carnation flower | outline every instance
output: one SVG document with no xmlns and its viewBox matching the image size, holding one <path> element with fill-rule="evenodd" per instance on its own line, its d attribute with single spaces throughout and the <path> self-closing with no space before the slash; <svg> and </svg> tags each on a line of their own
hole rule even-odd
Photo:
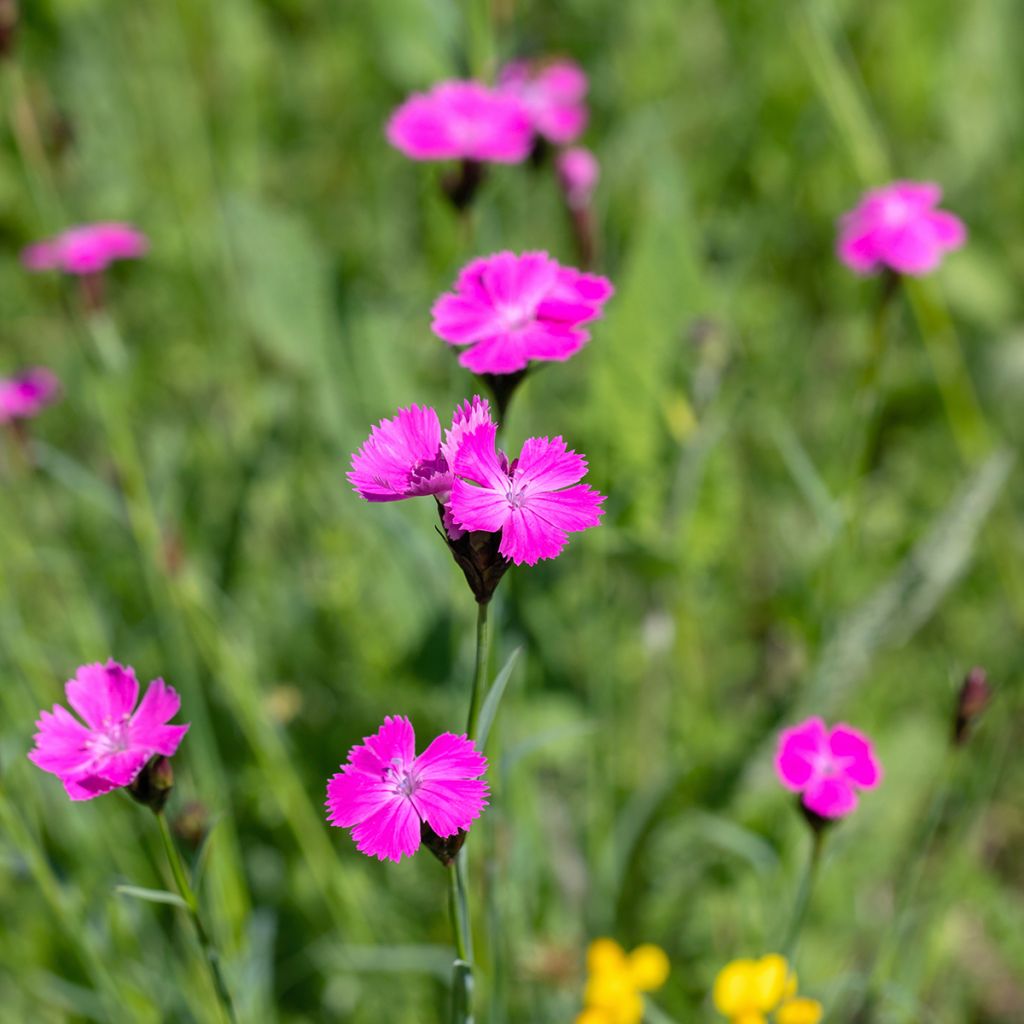
<svg viewBox="0 0 1024 1024">
<path fill-rule="evenodd" d="M 34 417 L 55 400 L 60 390 L 58 380 L 50 371 L 40 368 L 34 368 L 10 378 L 0 378 L 0 423 Z"/>
<path fill-rule="evenodd" d="M 597 159 L 589 149 L 582 147 L 574 147 L 564 151 L 556 158 L 556 169 L 568 206 L 573 210 L 585 209 L 590 206 L 593 193 L 598 181 L 600 170 Z"/>
<path fill-rule="evenodd" d="M 844 724 L 837 725 L 830 731 L 821 718 L 814 717 L 781 733 L 775 763 L 777 775 L 783 786 L 802 795 L 803 806 L 818 816 L 828 819 L 843 817 L 854 810 L 858 803 L 857 789 L 871 790 L 879 784 L 882 773 L 871 744 L 866 736 Z"/>
<path fill-rule="evenodd" d="M 898 181 L 884 187 L 868 192 L 860 204 L 841 219 L 837 252 L 842 262 L 857 273 L 866 274 L 885 266 L 901 274 L 920 275 L 929 273 L 938 267 L 945 253 L 960 248 L 966 240 L 966 229 L 962 221 L 951 213 L 937 209 L 942 193 L 938 184 Z"/>
<path fill-rule="evenodd" d="M 562 437 L 526 439 L 518 459 L 511 463 L 495 449 L 496 425 L 486 421 L 465 437 L 454 459 L 454 477 L 449 508 L 452 522 L 463 530 L 501 534 L 498 553 L 518 565 L 558 556 L 568 541 L 568 533 L 599 525 L 604 496 L 580 482 L 588 468 L 585 459 L 568 449 Z"/>
<path fill-rule="evenodd" d="M 402 716 L 388 716 L 378 732 L 350 750 L 346 764 L 328 781 L 326 806 L 330 825 L 351 829 L 358 851 L 381 860 L 399 861 L 419 850 L 424 826 L 440 838 L 452 837 L 469 828 L 487 804 L 488 784 L 480 779 L 487 769 L 487 759 L 466 736 L 443 732 L 417 757 L 415 753 L 415 734 L 410 720 Z"/>
<path fill-rule="evenodd" d="M 181 707 L 177 692 L 160 678 L 152 681 L 136 709 L 139 687 L 134 670 L 111 661 L 81 666 L 65 687 L 68 704 L 85 721 L 84 725 L 61 705 L 54 705 L 52 712 L 41 711 L 34 748 L 27 757 L 37 766 L 61 779 L 71 800 L 87 800 L 132 783 L 153 755 L 173 756 L 190 725 L 167 725 Z"/>
<path fill-rule="evenodd" d="M 528 157 L 532 144 L 532 127 L 526 109 L 517 97 L 505 91 L 495 90 L 475 81 L 452 80 L 440 83 L 428 92 L 413 94 L 393 113 L 386 127 L 387 141 L 413 160 L 466 160 L 476 162 L 518 163 Z"/>
<path fill-rule="evenodd" d="M 534 130 L 550 142 L 561 145 L 573 142 L 581 135 L 587 124 L 588 112 L 585 103 L 588 84 L 586 75 L 576 63 L 568 60 L 533 62 L 519 60 L 504 66 L 499 76 L 499 84 L 504 90 L 518 99 L 526 110 Z"/>
<path fill-rule="evenodd" d="M 757 960 L 738 959 L 727 964 L 716 977 L 712 997 L 716 1010 L 735 1024 L 766 1024 L 773 1010 L 775 1024 L 817 1024 L 822 1018 L 822 1005 L 815 1000 L 797 996 L 797 978 L 784 957 L 772 953 Z"/>
<path fill-rule="evenodd" d="M 453 292 L 442 295 L 432 309 L 432 330 L 447 343 L 467 349 L 459 357 L 460 364 L 478 374 L 511 374 L 524 370 L 533 361 L 565 361 L 589 341 L 589 332 L 582 326 L 600 315 L 614 288 L 607 279 L 562 266 L 545 252 L 529 252 L 519 255 L 507 251 L 473 261 L 460 272 Z"/>
<path fill-rule="evenodd" d="M 148 241 L 142 233 L 129 224 L 109 222 L 77 226 L 67 230 L 53 238 L 27 247 L 22 253 L 22 263 L 30 271 L 60 270 L 68 274 L 86 276 L 102 273 L 114 261 L 141 257 L 148 251 Z"/>
</svg>

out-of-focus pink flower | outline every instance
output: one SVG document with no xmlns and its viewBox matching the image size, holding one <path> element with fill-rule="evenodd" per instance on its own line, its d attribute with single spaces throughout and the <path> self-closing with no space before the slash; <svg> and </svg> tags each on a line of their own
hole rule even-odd
<svg viewBox="0 0 1024 1024">
<path fill-rule="evenodd" d="M 328 780 L 326 804 L 330 825 L 351 829 L 358 851 L 381 860 L 399 861 L 419 850 L 423 822 L 440 838 L 450 837 L 469 827 L 487 804 L 488 784 L 480 779 L 487 769 L 487 760 L 468 737 L 445 732 L 432 741 L 423 753 L 416 757 L 414 728 L 408 718 L 401 716 L 387 717 L 379 731 L 351 749 L 346 764 Z"/>
<path fill-rule="evenodd" d="M 148 250 L 148 242 L 145 236 L 130 224 L 109 222 L 78 226 L 67 230 L 53 238 L 27 247 L 22 253 L 22 263 L 31 271 L 59 270 L 72 275 L 93 275 L 101 273 L 114 261 L 142 257 Z"/>
<path fill-rule="evenodd" d="M 489 403 L 475 395 L 456 408 L 451 425 L 442 441 L 438 413 L 432 408 L 413 405 L 399 410 L 394 418 L 382 420 L 352 459 L 348 480 L 365 500 L 372 502 L 394 501 L 419 496 L 434 495 L 441 504 L 446 503 L 452 484 L 452 465 L 455 454 L 467 431 L 490 419 Z"/>
<path fill-rule="evenodd" d="M 556 169 L 568 206 L 574 210 L 586 209 L 590 203 L 599 178 L 599 166 L 596 156 L 586 147 L 573 147 L 560 153 L 556 161 Z"/>
<path fill-rule="evenodd" d="M 853 811 L 858 803 L 857 789 L 871 790 L 881 782 L 882 771 L 867 736 L 842 723 L 829 730 L 821 718 L 816 717 L 783 731 L 780 735 L 775 764 L 778 777 L 783 786 L 802 795 L 804 807 L 823 818 L 840 818 Z"/>
<path fill-rule="evenodd" d="M 387 141 L 413 160 L 465 160 L 477 162 L 517 163 L 525 159 L 531 150 L 533 133 L 528 112 L 516 96 L 504 91 L 491 89 L 475 81 L 452 80 L 440 83 L 428 92 L 414 94 L 395 110 L 386 127 Z"/>
<path fill-rule="evenodd" d="M 567 447 L 562 437 L 526 439 L 518 459 L 509 464 L 504 455 L 495 450 L 496 425 L 485 422 L 465 438 L 455 458 L 450 510 L 453 522 L 464 530 L 501 533 L 500 554 L 516 564 L 535 564 L 538 560 L 558 556 L 568 541 L 568 533 L 599 525 L 604 496 L 579 481 L 586 475 L 587 461 Z"/>
<path fill-rule="evenodd" d="M 52 712 L 42 711 L 38 722 L 34 748 L 27 757 L 40 768 L 60 778 L 71 800 L 86 800 L 130 784 L 153 755 L 173 756 L 189 726 L 167 724 L 181 707 L 177 692 L 160 678 L 152 681 L 136 710 L 139 687 L 134 671 L 111 660 L 106 663 L 81 666 L 65 688 L 68 703 L 87 724 L 83 724 L 61 705 L 54 705 Z"/>
<path fill-rule="evenodd" d="M 553 143 L 561 145 L 573 142 L 581 135 L 587 124 L 588 116 L 585 99 L 588 88 L 587 77 L 580 67 L 572 61 L 560 59 L 546 62 L 514 61 L 504 67 L 499 76 L 499 85 L 522 102 L 528 113 L 535 131 Z"/>
<path fill-rule="evenodd" d="M 432 308 L 432 331 L 451 345 L 466 347 L 458 362 L 474 372 L 484 374 L 510 374 L 526 368 L 531 361 L 565 361 L 589 341 L 589 332 L 580 326 L 602 315 L 603 305 L 614 292 L 608 279 L 562 266 L 545 252 L 529 252 L 519 255 L 507 251 L 473 261 L 460 272 L 453 292 L 442 295 Z"/>
<path fill-rule="evenodd" d="M 842 262 L 857 273 L 864 274 L 886 267 L 905 275 L 924 275 L 937 268 L 946 252 L 956 250 L 964 244 L 967 233 L 963 222 L 953 214 L 937 209 L 942 193 L 938 184 L 898 181 L 884 187 L 868 192 L 856 208 L 840 220 L 838 255 Z"/>
<path fill-rule="evenodd" d="M 34 417 L 44 408 L 53 402 L 59 394 L 60 388 L 57 378 L 48 370 L 41 368 L 33 368 L 10 378 L 0 378 L 0 423 Z"/>
</svg>

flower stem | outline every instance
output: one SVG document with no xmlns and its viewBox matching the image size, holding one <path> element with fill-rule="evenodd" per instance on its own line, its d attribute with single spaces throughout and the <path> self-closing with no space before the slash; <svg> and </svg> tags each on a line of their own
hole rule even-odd
<svg viewBox="0 0 1024 1024">
<path fill-rule="evenodd" d="M 172 837 L 164 813 L 160 811 L 155 813 L 168 862 L 177 887 L 192 920 L 220 1005 L 225 1017 L 234 1024 L 237 1020 L 230 995 L 221 972 L 218 954 L 207 932 L 200 916 L 197 898 L 188 878 L 188 873 Z"/>
<path fill-rule="evenodd" d="M 798 889 L 790 920 L 782 946 L 782 955 L 790 961 L 803 925 L 821 858 L 825 836 L 824 829 L 814 829 L 812 835 L 812 845 L 805 869 Z"/>
<path fill-rule="evenodd" d="M 481 703 L 487 673 L 489 650 L 488 603 L 478 603 L 478 610 L 476 632 L 476 646 L 475 669 L 467 725 L 467 734 L 471 740 L 476 735 Z"/>
<path fill-rule="evenodd" d="M 473 994 L 473 971 L 472 966 L 473 954 L 472 937 L 464 869 L 464 852 L 460 853 L 447 870 L 449 878 L 449 909 L 457 956 L 453 964 L 452 987 L 452 1024 L 473 1024 L 472 998 Z"/>
</svg>

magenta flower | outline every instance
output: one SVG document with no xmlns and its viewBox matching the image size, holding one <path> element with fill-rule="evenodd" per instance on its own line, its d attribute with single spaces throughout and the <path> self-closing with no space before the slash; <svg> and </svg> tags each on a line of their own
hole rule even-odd
<svg viewBox="0 0 1024 1024">
<path fill-rule="evenodd" d="M 477 162 L 517 163 L 525 159 L 532 147 L 532 130 L 529 117 L 522 103 L 513 95 L 493 89 L 474 81 L 453 80 L 440 83 L 428 92 L 413 94 L 393 113 L 386 127 L 387 141 L 413 160 L 465 160 Z"/>
<path fill-rule="evenodd" d="M 78 226 L 67 230 L 54 238 L 27 247 L 22 253 L 22 263 L 31 271 L 59 270 L 72 275 L 95 275 L 103 272 L 113 261 L 138 258 L 148 252 L 148 241 L 142 233 L 129 224 L 109 222 Z"/>
<path fill-rule="evenodd" d="M 33 368 L 10 378 L 0 378 L 0 423 L 34 417 L 57 398 L 60 390 L 59 382 L 51 372 L 42 368 Z"/>
<path fill-rule="evenodd" d="M 466 438 L 456 454 L 450 508 L 453 523 L 465 530 L 502 534 L 498 552 L 513 563 L 534 565 L 540 559 L 557 557 L 568 541 L 568 533 L 599 525 L 604 496 L 580 482 L 587 470 L 586 460 L 566 447 L 562 437 L 526 439 L 518 459 L 511 463 L 495 449 L 496 425 L 485 422 Z"/>
<path fill-rule="evenodd" d="M 441 504 L 447 502 L 453 479 L 451 469 L 455 454 L 466 433 L 482 423 L 490 421 L 489 403 L 475 395 L 456 408 L 451 425 L 442 441 L 438 413 L 432 408 L 413 405 L 399 410 L 395 418 L 382 420 L 352 459 L 348 478 L 354 489 L 366 500 L 372 502 L 394 501 L 419 496 L 434 495 Z"/>
<path fill-rule="evenodd" d="M 557 60 L 549 62 L 514 61 L 504 67 L 499 75 L 499 85 L 508 93 L 518 98 L 527 111 L 534 130 L 552 143 L 561 145 L 573 142 L 581 135 L 587 124 L 588 112 L 585 103 L 588 84 L 586 75 L 576 63 L 568 60 Z"/>
<path fill-rule="evenodd" d="M 585 209 L 590 206 L 591 200 L 598 181 L 600 171 L 598 161 L 591 151 L 583 147 L 574 147 L 564 151 L 556 158 L 556 169 L 568 206 L 574 210 Z"/>
<path fill-rule="evenodd" d="M 148 760 L 155 755 L 173 756 L 190 725 L 167 725 L 181 707 L 177 692 L 160 678 L 152 681 L 136 710 L 139 686 L 133 669 L 111 661 L 81 666 L 65 687 L 68 702 L 87 724 L 83 725 L 61 705 L 54 705 L 52 712 L 41 711 L 34 749 L 27 755 L 34 764 L 61 779 L 71 800 L 88 800 L 133 782 Z"/>
<path fill-rule="evenodd" d="M 863 734 L 841 723 L 829 731 L 822 719 L 816 717 L 781 732 L 775 763 L 777 775 L 783 786 L 802 795 L 803 804 L 807 809 L 824 818 L 840 818 L 853 811 L 858 803 L 857 789 L 871 790 L 881 782 L 882 772 L 870 742 Z"/>
<path fill-rule="evenodd" d="M 614 292 L 608 279 L 562 266 L 545 252 L 528 252 L 518 256 L 508 251 L 471 261 L 459 274 L 454 291 L 440 296 L 432 310 L 432 331 L 451 345 L 467 348 L 458 359 L 463 366 L 479 374 L 509 374 L 525 369 L 532 361 L 565 361 L 589 341 L 589 332 L 582 326 L 601 315 L 604 304 Z"/>
<path fill-rule="evenodd" d="M 838 255 L 842 262 L 857 273 L 866 274 L 885 266 L 901 274 L 920 275 L 929 273 L 938 267 L 945 253 L 960 248 L 966 240 L 966 229 L 960 218 L 936 208 L 943 194 L 937 184 L 897 181 L 887 186 L 868 192 L 859 205 L 840 220 Z"/>
<path fill-rule="evenodd" d="M 407 717 L 389 715 L 378 732 L 350 750 L 346 764 L 328 780 L 326 806 L 330 825 L 351 829 L 358 851 L 381 860 L 400 861 L 403 856 L 412 856 L 420 847 L 423 824 L 439 837 L 448 838 L 469 827 L 487 804 L 488 784 L 480 779 L 487 769 L 487 759 L 464 734 L 441 733 L 417 758 L 413 726 Z"/>
</svg>

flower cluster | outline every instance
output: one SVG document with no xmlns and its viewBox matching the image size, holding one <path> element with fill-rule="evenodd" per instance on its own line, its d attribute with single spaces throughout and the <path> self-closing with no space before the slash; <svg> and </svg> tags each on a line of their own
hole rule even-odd
<svg viewBox="0 0 1024 1024">
<path fill-rule="evenodd" d="M 598 938 L 590 944 L 587 954 L 587 977 L 583 997 L 584 1009 L 576 1018 L 576 1024 L 640 1024 L 644 1014 L 643 994 L 656 991 L 666 983 L 670 969 L 668 958 L 661 948 L 652 944 L 640 945 L 628 954 L 617 942 L 609 938 Z"/>
<path fill-rule="evenodd" d="M 726 965 L 716 977 L 713 990 L 713 1001 L 717 1011 L 735 1024 L 766 1024 L 772 1018 L 776 1024 L 817 1024 L 822 1018 L 822 1005 L 815 1000 L 797 996 L 797 978 L 784 957 L 772 953 L 757 960 L 737 959 Z"/>
<path fill-rule="evenodd" d="M 31 418 L 37 415 L 57 398 L 60 388 L 57 378 L 48 370 L 41 368 L 34 368 L 9 378 L 0 378 L 0 423 Z"/>
</svg>

